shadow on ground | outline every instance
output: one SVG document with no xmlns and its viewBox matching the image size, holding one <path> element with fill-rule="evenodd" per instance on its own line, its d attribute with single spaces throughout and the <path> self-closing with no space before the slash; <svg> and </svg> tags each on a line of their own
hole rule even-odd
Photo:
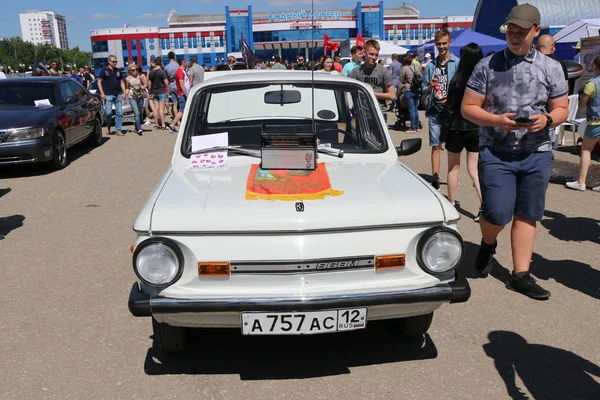
<svg viewBox="0 0 600 400">
<path fill-rule="evenodd" d="M 9 193 L 13 189 L 9 188 L 1 188 L 0 191 L 0 198 Z"/>
<path fill-rule="evenodd" d="M 464 241 L 464 255 L 458 267 L 458 271 L 460 275 L 470 279 L 476 279 L 481 278 L 481 276 L 475 267 L 475 261 L 480 245 Z M 494 260 L 494 265 L 490 274 L 491 276 L 504 283 L 505 283 L 511 278 L 511 272 L 495 259 Z"/>
<path fill-rule="evenodd" d="M 576 180 L 579 174 L 579 163 L 559 160 L 554 160 L 550 181 L 551 184 L 565 185 L 566 182 Z M 594 187 L 600 185 L 600 164 L 592 163 L 589 168 L 586 182 L 588 187 Z"/>
<path fill-rule="evenodd" d="M 600 367 L 592 362 L 569 351 L 545 345 L 528 343 L 526 339 L 516 333 L 507 331 L 493 331 L 488 334 L 489 343 L 485 344 L 483 348 L 487 356 L 493 359 L 495 367 L 506 386 L 507 393 L 513 400 L 530 399 L 523 389 L 530 393 L 533 399 L 600 399 L 600 386 L 593 377 L 600 377 Z M 523 383 L 525 388 L 518 387 L 517 375 Z"/>
<path fill-rule="evenodd" d="M 0 217 L 0 239 L 2 239 L 12 231 L 23 226 L 25 218 L 23 215 L 14 215 L 6 217 Z"/>
<path fill-rule="evenodd" d="M 544 215 L 546 218 L 541 221 L 541 225 L 547 229 L 551 235 L 560 240 L 568 242 L 574 241 L 579 242 L 583 242 L 588 241 L 593 243 L 600 244 L 600 220 L 586 217 L 568 217 L 561 213 L 545 210 Z"/>
<path fill-rule="evenodd" d="M 180 355 L 163 355 L 150 348 L 145 359 L 144 370 L 149 375 L 180 374 L 239 374 L 241 380 L 298 379 L 349 374 L 352 367 L 419 360 L 436 359 L 437 350 L 429 335 L 417 341 L 402 341 L 399 336 L 388 330 L 385 323 L 376 321 L 369 324 L 368 329 L 354 332 L 309 336 L 261 336 L 250 337 L 241 335 L 238 329 L 218 329 L 196 330 L 191 341 L 194 345 L 190 352 Z"/>
<path fill-rule="evenodd" d="M 46 163 L 34 163 L 30 164 L 26 164 L 6 166 L 0 167 L 0 179 L 17 178 L 24 177 L 41 176 L 56 172 Z M 92 152 L 96 147 L 89 146 L 84 143 L 82 143 L 68 149 L 67 156 L 69 164 L 74 162 L 83 156 Z M 111 139 L 108 137 L 103 137 L 102 145 Z"/>
</svg>

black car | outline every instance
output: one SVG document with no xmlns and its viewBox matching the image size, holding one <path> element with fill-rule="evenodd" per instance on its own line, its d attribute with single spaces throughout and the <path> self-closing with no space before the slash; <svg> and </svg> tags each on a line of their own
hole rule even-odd
<svg viewBox="0 0 600 400">
<path fill-rule="evenodd" d="M 0 80 L 0 166 L 25 163 L 46 162 L 54 169 L 63 169 L 68 163 L 67 148 L 86 140 L 90 145 L 99 146 L 102 141 L 102 129 L 103 117 L 101 101 L 72 78 L 64 77 L 32 77 Z"/>
</svg>

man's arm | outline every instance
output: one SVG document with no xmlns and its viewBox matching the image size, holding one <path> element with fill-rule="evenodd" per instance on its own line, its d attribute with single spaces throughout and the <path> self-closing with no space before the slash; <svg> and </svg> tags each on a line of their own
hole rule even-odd
<svg viewBox="0 0 600 400">
<path fill-rule="evenodd" d="M 390 100 L 394 100 L 395 96 L 394 87 L 395 86 L 392 85 L 388 86 L 385 92 L 381 93 L 375 93 L 376 97 L 379 99 Z"/>
<path fill-rule="evenodd" d="M 183 93 L 186 97 L 188 96 L 187 89 L 186 90 L 184 79 L 177 78 L 180 86 Z"/>
<path fill-rule="evenodd" d="M 106 97 L 103 89 L 102 80 L 101 75 L 102 77 L 102 71 L 100 75 L 98 78 L 98 89 L 100 93 L 102 99 L 104 100 Z"/>
<path fill-rule="evenodd" d="M 121 75 L 120 84 L 122 91 L 122 99 L 124 100 L 126 97 L 127 96 L 126 89 L 124 81 Z"/>
<path fill-rule="evenodd" d="M 493 114 L 482 108 L 485 100 L 485 96 L 466 88 L 461 106 L 462 117 L 480 126 L 493 127 L 497 127 L 505 131 L 509 131 L 517 129 L 522 125 L 510 119 L 515 116 L 515 113 L 508 113 L 499 115 Z"/>
<path fill-rule="evenodd" d="M 568 116 L 568 96 L 548 100 L 548 109 L 550 110 L 549 114 L 553 121 L 549 127 L 552 128 L 556 127 L 565 122 Z M 530 117 L 533 122 L 528 127 L 529 132 L 537 132 L 543 130 L 546 126 L 548 120 L 546 116 L 547 115 L 537 114 Z"/>
<path fill-rule="evenodd" d="M 431 70 L 430 66 L 431 62 L 427 64 L 423 73 L 422 88 L 422 92 L 425 93 L 430 93 L 431 89 L 430 86 L 431 74 Z"/>
</svg>

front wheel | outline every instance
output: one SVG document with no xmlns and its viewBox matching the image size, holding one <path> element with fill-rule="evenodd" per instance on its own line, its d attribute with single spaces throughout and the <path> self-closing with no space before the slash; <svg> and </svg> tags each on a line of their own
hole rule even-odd
<svg viewBox="0 0 600 400">
<path fill-rule="evenodd" d="M 68 162 L 67 155 L 67 147 L 64 133 L 58 130 L 54 132 L 53 145 L 53 158 L 50 162 L 50 166 L 55 170 L 60 170 L 66 167 Z"/>
<path fill-rule="evenodd" d="M 94 122 L 94 126 L 92 131 L 91 132 L 88 137 L 88 142 L 90 146 L 96 147 L 100 146 L 102 143 L 102 129 L 100 121 L 97 118 Z"/>
<path fill-rule="evenodd" d="M 428 314 L 398 319 L 389 320 L 389 325 L 392 330 L 402 336 L 408 338 L 416 338 L 421 337 L 429 330 L 433 317 L 433 312 Z"/>
<path fill-rule="evenodd" d="M 166 354 L 171 353 L 183 352 L 187 347 L 188 328 L 182 327 L 172 326 L 165 323 L 160 323 L 154 318 L 152 318 L 153 336 L 153 348 L 158 351 Z"/>
</svg>

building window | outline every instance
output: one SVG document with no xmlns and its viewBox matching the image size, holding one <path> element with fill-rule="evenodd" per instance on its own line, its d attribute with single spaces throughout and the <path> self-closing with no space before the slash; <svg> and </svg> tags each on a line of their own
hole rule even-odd
<svg viewBox="0 0 600 400">
<path fill-rule="evenodd" d="M 108 41 L 95 41 L 93 42 L 92 43 L 92 52 L 108 52 Z"/>
<path fill-rule="evenodd" d="M 203 63 L 207 65 L 212 65 L 212 58 L 210 54 L 204 54 L 203 57 Z"/>
</svg>

